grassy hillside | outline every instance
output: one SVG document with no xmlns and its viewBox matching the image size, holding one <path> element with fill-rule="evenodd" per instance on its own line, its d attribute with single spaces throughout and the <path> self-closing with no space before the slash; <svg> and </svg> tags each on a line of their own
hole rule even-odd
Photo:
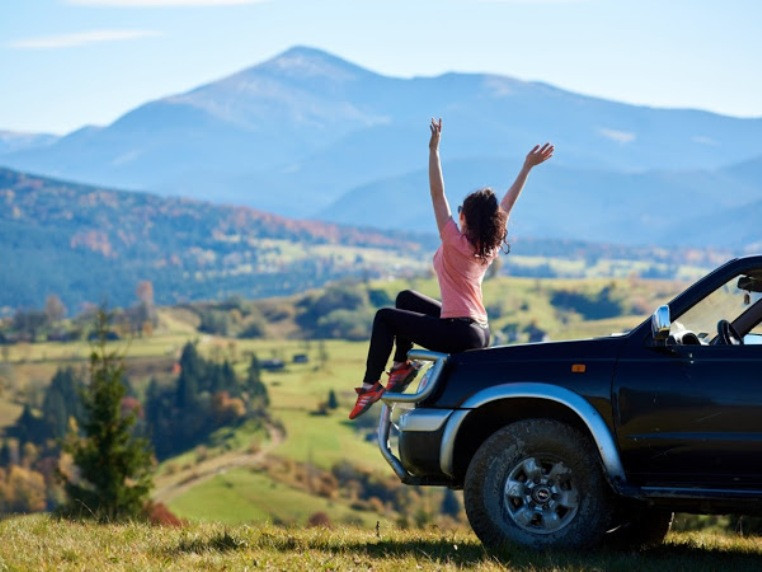
<svg viewBox="0 0 762 572">
<path fill-rule="evenodd" d="M 488 554 L 472 533 L 464 530 L 448 531 L 433 529 L 418 531 L 395 529 L 391 527 L 288 528 L 218 524 L 197 524 L 179 528 L 162 528 L 139 524 L 115 525 L 74 524 L 40 515 L 12 518 L 0 522 L 0 568 L 11 570 L 239 570 L 256 569 L 279 570 L 369 570 L 396 572 L 402 570 L 474 570 L 575 571 L 579 570 L 644 571 L 683 570 L 700 571 L 733 570 L 737 572 L 757 570 L 762 559 L 762 540 L 704 533 L 671 533 L 663 546 L 643 552 L 584 551 L 534 553 L 518 549 L 502 554 Z"/>
<path fill-rule="evenodd" d="M 438 514 L 442 492 L 434 488 L 421 493 L 400 485 L 377 449 L 373 433 L 378 406 L 356 423 L 346 419 L 364 368 L 368 341 L 299 339 L 299 304 L 314 294 L 308 293 L 293 297 L 251 302 L 267 320 L 264 339 L 241 339 L 199 332 L 199 313 L 204 311 L 239 312 L 228 304 L 159 308 L 159 322 L 151 335 L 112 343 L 125 354 L 129 380 L 140 397 L 151 378 L 172 379 L 173 367 L 186 341 L 196 341 L 200 354 L 216 361 L 229 360 L 240 375 L 244 374 L 253 353 L 261 360 L 283 360 L 283 370 L 261 372 L 271 399 L 270 412 L 275 424 L 265 431 L 258 425 L 218 430 L 205 444 L 164 462 L 157 468 L 155 499 L 165 503 L 181 517 L 194 521 L 217 521 L 231 524 L 276 522 L 302 526 L 316 513 L 325 513 L 334 523 L 355 524 L 391 523 L 403 518 L 414 519 L 419 508 L 430 515 Z M 553 340 L 596 336 L 629 329 L 645 318 L 651 310 L 681 290 L 683 283 L 632 279 L 546 280 L 499 277 L 485 281 L 484 288 L 495 341 L 527 341 L 531 328 L 539 328 Z M 8 427 L 18 416 L 24 402 L 39 403 L 43 390 L 60 364 L 84 368 L 91 348 L 86 341 L 25 343 L 4 346 L 0 359 L 0 426 Z M 411 512 L 400 515 L 389 500 L 361 498 L 353 488 L 336 484 L 336 466 L 348 462 L 387 492 L 395 485 L 411 494 Z M 371 282 L 367 286 L 378 297 L 392 299 L 398 290 L 410 287 L 435 296 L 438 289 L 433 278 Z M 333 390 L 340 406 L 333 411 L 324 406 Z M 306 361 L 294 362 L 295 355 L 306 356 Z"/>
<path fill-rule="evenodd" d="M 264 297 L 316 287 L 344 276 L 383 276 L 393 264 L 418 271 L 424 266 L 420 240 L 401 233 L 382 232 L 311 221 L 295 220 L 244 207 L 225 206 L 181 198 L 114 190 L 40 177 L 0 168 L 0 258 L 3 262 L 3 272 L 0 276 L 0 307 L 40 307 L 48 294 L 57 293 L 69 309 L 78 308 L 83 302 L 100 303 L 104 300 L 123 307 L 134 301 L 137 282 L 148 279 L 154 284 L 157 300 L 164 305 L 184 300 L 219 299 L 235 294 L 251 297 Z"/>
</svg>

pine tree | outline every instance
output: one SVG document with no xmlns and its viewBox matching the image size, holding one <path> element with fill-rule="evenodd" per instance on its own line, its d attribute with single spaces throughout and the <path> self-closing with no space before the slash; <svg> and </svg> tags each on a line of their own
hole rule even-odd
<svg viewBox="0 0 762 572">
<path fill-rule="evenodd" d="M 331 390 L 329 390 L 327 405 L 328 408 L 333 410 L 338 408 L 339 406 L 338 400 L 335 392 L 332 388 Z"/>
<path fill-rule="evenodd" d="M 0 467 L 9 467 L 12 462 L 12 454 L 10 446 L 6 438 L 0 448 Z"/>
<path fill-rule="evenodd" d="M 125 395 L 123 356 L 107 350 L 106 343 L 110 316 L 102 309 L 97 312 L 96 329 L 98 337 L 90 358 L 90 384 L 82 394 L 84 413 L 83 427 L 84 437 L 70 435 L 64 449 L 71 453 L 80 474 L 77 480 L 68 480 L 65 484 L 68 501 L 61 512 L 71 516 L 91 516 L 103 522 L 111 522 L 140 517 L 152 486 L 152 455 L 147 440 L 133 436 L 131 431 L 136 421 L 134 412 L 122 413 L 122 399 Z"/>
<path fill-rule="evenodd" d="M 6 435 L 17 438 L 19 442 L 19 446 L 23 446 L 26 442 L 41 443 L 47 438 L 47 428 L 45 422 L 33 412 L 30 405 L 26 403 L 19 418 L 16 421 L 14 425 L 6 430 Z"/>
<path fill-rule="evenodd" d="M 318 347 L 318 355 L 319 365 L 320 369 L 325 369 L 327 365 L 330 358 L 324 339 L 320 339 Z"/>
<path fill-rule="evenodd" d="M 176 404 L 181 410 L 192 407 L 196 400 L 199 389 L 199 380 L 203 380 L 203 374 L 204 364 L 198 353 L 194 344 L 187 342 L 183 349 L 180 361 L 181 370 L 177 385 Z"/>
<path fill-rule="evenodd" d="M 47 425 L 50 436 L 55 439 L 61 439 L 67 435 L 69 424 L 69 419 L 73 418 L 79 423 L 83 414 L 82 405 L 80 398 L 81 384 L 72 368 L 66 368 L 57 370 L 46 391 L 42 406 L 42 416 Z"/>
<path fill-rule="evenodd" d="M 154 447 L 155 453 L 160 460 L 176 451 L 181 443 L 177 437 L 180 433 L 182 419 L 178 415 L 177 410 L 174 405 L 175 399 L 175 388 L 162 388 L 156 378 L 152 378 L 146 391 L 144 411 L 147 429 Z"/>
<path fill-rule="evenodd" d="M 199 383 L 199 389 L 208 389 L 211 393 L 226 392 L 231 396 L 236 396 L 240 395 L 240 388 L 234 370 L 226 359 L 222 364 L 210 363 L 206 362 L 206 379 L 209 387 L 204 387 Z"/>
<path fill-rule="evenodd" d="M 226 359 L 221 366 L 221 371 L 220 380 L 223 391 L 227 391 L 232 396 L 240 396 L 240 387 L 232 365 Z"/>
<path fill-rule="evenodd" d="M 246 390 L 248 391 L 250 399 L 250 406 L 251 410 L 262 412 L 266 409 L 269 404 L 269 397 L 266 386 L 261 380 L 261 369 L 256 354 L 252 356 L 245 383 Z"/>
<path fill-rule="evenodd" d="M 69 416 L 61 394 L 57 392 L 47 392 L 43 405 L 43 416 L 49 436 L 53 439 L 59 439 L 63 438 L 67 435 L 69 427 Z"/>
</svg>

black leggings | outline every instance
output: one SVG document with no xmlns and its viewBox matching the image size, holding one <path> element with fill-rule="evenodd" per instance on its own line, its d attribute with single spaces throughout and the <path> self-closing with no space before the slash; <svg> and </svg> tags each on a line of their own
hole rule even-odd
<svg viewBox="0 0 762 572">
<path fill-rule="evenodd" d="M 365 374 L 363 382 L 371 384 L 379 381 L 395 342 L 394 362 L 404 362 L 413 344 L 417 344 L 429 350 L 448 353 L 455 353 L 471 349 L 483 348 L 489 345 L 489 328 L 469 320 L 460 318 L 441 318 L 441 303 L 433 299 L 411 290 L 406 290 L 399 293 L 396 299 L 395 308 L 384 308 L 377 311 L 373 324 Z"/>
</svg>

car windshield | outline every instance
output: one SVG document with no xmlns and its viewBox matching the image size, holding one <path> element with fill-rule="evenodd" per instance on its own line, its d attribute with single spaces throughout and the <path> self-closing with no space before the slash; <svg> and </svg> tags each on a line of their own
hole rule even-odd
<svg viewBox="0 0 762 572">
<path fill-rule="evenodd" d="M 670 331 L 673 334 L 681 330 L 687 330 L 695 333 L 701 338 L 712 337 L 717 330 L 717 324 L 719 320 L 724 319 L 732 322 L 752 304 L 762 299 L 762 294 L 758 292 L 750 292 L 738 288 L 738 275 L 711 293 L 676 319 L 672 324 Z"/>
</svg>

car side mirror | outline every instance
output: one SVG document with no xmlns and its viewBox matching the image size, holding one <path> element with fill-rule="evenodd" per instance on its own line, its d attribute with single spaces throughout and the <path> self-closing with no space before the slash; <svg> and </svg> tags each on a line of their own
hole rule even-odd
<svg viewBox="0 0 762 572">
<path fill-rule="evenodd" d="M 654 341 L 663 343 L 669 338 L 671 324 L 670 317 L 670 309 L 668 305 L 662 305 L 656 309 L 652 316 L 651 325 L 652 334 Z"/>
</svg>

